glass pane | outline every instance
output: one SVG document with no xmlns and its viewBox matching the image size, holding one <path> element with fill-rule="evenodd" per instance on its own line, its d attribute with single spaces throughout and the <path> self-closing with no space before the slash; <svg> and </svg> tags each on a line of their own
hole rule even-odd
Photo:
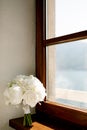
<svg viewBox="0 0 87 130">
<path fill-rule="evenodd" d="M 86 14 L 87 10 L 87 0 L 47 0 L 47 39 L 50 38 L 56 37 L 64 35 L 73 33 L 81 31 L 87 30 L 87 12 Z"/>
<path fill-rule="evenodd" d="M 82 40 L 70 42 L 68 43 L 55 45 L 53 46 L 47 47 L 47 96 L 48 100 L 53 101 L 71 106 L 74 106 L 80 108 L 87 109 L 87 38 L 86 40 Z"/>
</svg>

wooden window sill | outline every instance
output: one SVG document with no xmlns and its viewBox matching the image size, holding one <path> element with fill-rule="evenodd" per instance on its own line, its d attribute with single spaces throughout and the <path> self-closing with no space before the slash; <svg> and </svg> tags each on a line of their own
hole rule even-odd
<svg viewBox="0 0 87 130">
<path fill-rule="evenodd" d="M 24 127 L 23 124 L 23 117 L 9 120 L 9 126 L 15 129 L 16 130 L 74 130 L 76 129 L 79 130 L 77 129 L 82 130 L 87 130 L 87 128 L 84 128 L 75 124 L 73 124 L 69 122 L 67 122 L 63 120 L 57 119 L 57 120 L 51 117 L 52 116 L 49 117 L 48 115 L 41 113 L 37 113 L 39 114 L 32 115 L 32 119 L 33 123 L 32 122 L 32 127 L 28 128 L 30 127 Z"/>
<path fill-rule="evenodd" d="M 54 130 L 48 126 L 43 124 L 43 123 L 38 122 L 37 120 L 33 120 L 32 127 L 28 128 L 30 127 L 24 127 L 23 124 L 23 117 L 20 118 L 12 119 L 9 121 L 9 125 L 13 128 L 17 130 Z"/>
</svg>

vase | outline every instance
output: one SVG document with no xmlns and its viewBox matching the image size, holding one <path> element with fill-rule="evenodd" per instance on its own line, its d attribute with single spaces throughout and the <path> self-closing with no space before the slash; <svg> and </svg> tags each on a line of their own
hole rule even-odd
<svg viewBox="0 0 87 130">
<path fill-rule="evenodd" d="M 24 115 L 23 126 L 27 127 L 31 127 L 32 125 L 32 120 L 31 116 L 30 107 L 29 105 L 25 105 L 23 108 L 24 112 Z"/>
</svg>

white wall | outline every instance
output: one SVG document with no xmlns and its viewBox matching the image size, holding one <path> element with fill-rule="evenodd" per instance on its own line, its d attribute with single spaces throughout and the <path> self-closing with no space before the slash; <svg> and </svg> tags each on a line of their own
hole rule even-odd
<svg viewBox="0 0 87 130">
<path fill-rule="evenodd" d="M 21 74 L 35 74 L 35 0 L 0 0 L 0 130 L 13 130 L 13 129 L 9 127 L 9 119 L 16 117 L 24 116 L 23 115 L 23 111 L 21 107 L 17 108 L 16 108 L 12 106 L 6 106 L 4 102 L 3 96 L 3 92 L 7 86 L 7 83 L 15 77 L 16 75 Z"/>
</svg>

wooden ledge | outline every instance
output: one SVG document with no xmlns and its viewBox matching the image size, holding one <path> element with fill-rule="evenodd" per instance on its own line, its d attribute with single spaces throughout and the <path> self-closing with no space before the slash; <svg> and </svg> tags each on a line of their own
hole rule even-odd
<svg viewBox="0 0 87 130">
<path fill-rule="evenodd" d="M 32 127 L 28 128 L 30 127 L 24 127 L 23 124 L 23 117 L 21 118 L 12 119 L 9 121 L 9 125 L 13 128 L 17 130 L 53 130 L 53 129 L 37 121 L 33 120 Z"/>
<path fill-rule="evenodd" d="M 39 113 L 38 114 L 32 115 L 32 122 L 33 120 L 32 127 L 31 128 L 27 127 L 24 127 L 23 124 L 23 117 L 9 120 L 9 126 L 17 130 L 73 130 L 77 129 L 78 130 L 83 130 L 81 129 L 86 130 L 87 130 L 87 128 L 84 128 L 80 126 L 73 124 L 69 122 L 67 122 L 63 120 L 59 119 L 59 121 L 57 118 L 57 120 L 53 118 L 49 117 L 49 115 L 47 115 L 44 113 L 45 114 Z"/>
<path fill-rule="evenodd" d="M 44 122 L 46 121 L 42 121 L 41 118 L 39 120 L 38 117 L 36 115 L 32 115 L 32 119 L 33 123 L 32 122 L 32 127 L 28 128 L 30 127 L 24 127 L 23 124 L 23 117 L 13 119 L 9 120 L 9 126 L 17 130 L 54 130 L 54 128 L 50 127 L 50 125 L 46 123 Z M 41 121 L 40 122 L 40 120 L 41 120 Z"/>
</svg>

